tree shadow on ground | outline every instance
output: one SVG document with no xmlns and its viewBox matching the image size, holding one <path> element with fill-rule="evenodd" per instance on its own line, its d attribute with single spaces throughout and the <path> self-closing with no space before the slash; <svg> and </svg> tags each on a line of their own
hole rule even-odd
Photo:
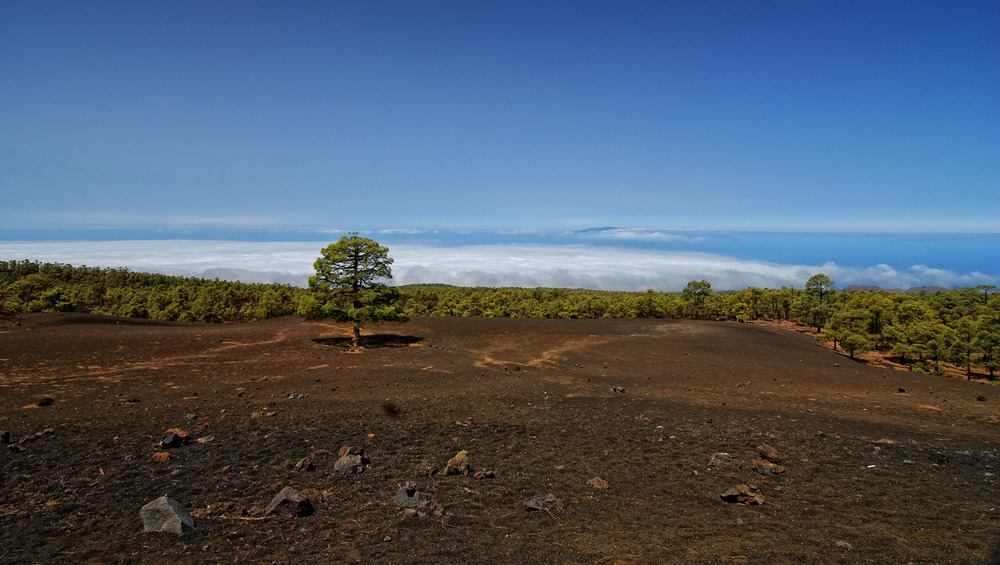
<svg viewBox="0 0 1000 565">
<path fill-rule="evenodd" d="M 394 334 L 374 334 L 372 335 L 362 335 L 360 339 L 360 347 L 364 348 L 407 347 L 418 343 L 424 339 L 422 337 L 398 335 Z M 351 336 L 346 337 L 319 338 L 312 341 L 321 345 L 336 346 L 350 349 L 353 345 Z"/>
</svg>

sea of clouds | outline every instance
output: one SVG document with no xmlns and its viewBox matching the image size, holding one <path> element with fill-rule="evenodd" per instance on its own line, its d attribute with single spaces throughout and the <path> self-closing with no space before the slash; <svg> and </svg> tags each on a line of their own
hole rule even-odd
<svg viewBox="0 0 1000 565">
<path fill-rule="evenodd" d="M 717 291 L 753 287 L 779 288 L 783 286 L 802 288 L 811 275 L 822 272 L 831 277 L 839 288 L 858 283 L 905 289 L 914 286 L 962 287 L 983 284 L 1000 284 L 1000 279 L 976 272 L 963 273 L 917 265 L 901 270 L 882 264 L 867 266 L 843 266 L 829 262 L 822 264 L 783 264 L 701 252 L 640 249 L 602 245 L 514 243 L 470 245 L 443 245 L 424 243 L 395 243 L 390 249 L 395 284 L 438 283 L 465 286 L 551 287 L 635 291 L 679 291 L 691 280 L 708 280 Z M 24 259 L 97 267 L 125 267 L 134 271 L 233 280 L 305 286 L 325 242 L 270 242 L 171 240 L 144 240 L 136 241 L 0 242 L 0 260 Z"/>
</svg>

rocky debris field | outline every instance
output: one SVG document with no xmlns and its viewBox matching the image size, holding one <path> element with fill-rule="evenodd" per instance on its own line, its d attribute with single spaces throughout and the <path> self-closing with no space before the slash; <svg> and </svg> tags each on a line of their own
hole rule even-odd
<svg viewBox="0 0 1000 565">
<path fill-rule="evenodd" d="M 350 327 L 288 318 L 247 325 L 214 326 L 158 323 L 71 314 L 42 314 L 6 321 L 0 331 L 0 563 L 164 562 L 175 563 L 996 563 L 1000 528 L 1000 389 L 990 384 L 904 372 L 850 361 L 798 332 L 755 324 L 660 320 L 536 320 L 428 318 L 367 328 L 364 348 L 347 348 Z"/>
</svg>

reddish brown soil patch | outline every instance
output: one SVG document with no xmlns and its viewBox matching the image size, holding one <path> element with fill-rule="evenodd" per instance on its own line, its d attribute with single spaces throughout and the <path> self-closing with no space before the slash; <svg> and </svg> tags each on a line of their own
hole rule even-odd
<svg viewBox="0 0 1000 565">
<path fill-rule="evenodd" d="M 433 318 L 371 328 L 369 334 L 387 336 L 356 354 L 340 345 L 349 327 L 287 319 L 237 326 L 155 324 L 78 315 L 38 315 L 7 325 L 0 334 L 0 431 L 9 431 L 14 449 L 1 445 L 0 562 L 528 563 L 977 563 L 986 557 L 1000 527 L 996 473 L 1000 467 L 1000 391 L 994 386 L 851 363 L 794 331 L 748 324 L 637 320 L 566 321 Z M 199 529 L 180 535 L 143 533 L 138 509 L 163 494 L 187 507 Z M 309 495 L 316 512 L 307 518 L 264 517 L 264 508 L 285 485 Z M 406 516 L 391 501 L 408 480 L 432 499 L 425 516 Z M 369 466 L 358 476 L 337 475 L 332 468 L 343 445 L 362 447 Z M 472 474 L 424 476 L 427 461 L 441 468 L 462 449 L 473 471 L 492 471 L 491 479 Z M 762 443 L 778 449 L 784 473 L 765 476 L 752 472 Z M 759 489 L 764 505 L 726 504 L 719 495 L 743 483 Z M 186 432 L 191 440 L 171 449 L 158 445 L 171 427 Z M 541 511 L 525 511 L 524 502 L 551 494 L 562 503 Z M 732 454 L 732 469 L 709 465 L 717 452 Z M 174 456 L 164 464 L 147 461 L 158 451 Z M 307 456 L 314 471 L 295 469 Z M 52 406 L 36 406 L 43 396 L 54 399 Z"/>
</svg>

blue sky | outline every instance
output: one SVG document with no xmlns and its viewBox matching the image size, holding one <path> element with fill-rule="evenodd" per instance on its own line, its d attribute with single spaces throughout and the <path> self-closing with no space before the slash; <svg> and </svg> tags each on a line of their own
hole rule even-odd
<svg viewBox="0 0 1000 565">
<path fill-rule="evenodd" d="M 580 229 L 599 226 L 658 229 L 804 230 L 1000 233 L 1000 2 L 981 2 L 711 2 L 0 2 L 0 222 L 6 229 L 207 227 L 349 229 Z"/>
</svg>

